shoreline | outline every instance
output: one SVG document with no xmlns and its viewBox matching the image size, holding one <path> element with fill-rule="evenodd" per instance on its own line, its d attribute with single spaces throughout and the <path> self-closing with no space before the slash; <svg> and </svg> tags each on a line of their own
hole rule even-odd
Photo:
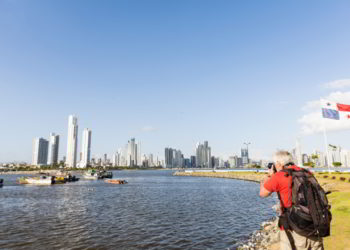
<svg viewBox="0 0 350 250">
<path fill-rule="evenodd" d="M 332 193 L 327 197 L 331 206 L 332 217 L 331 228 L 331 236 L 324 238 L 324 249 L 347 249 L 350 244 L 350 173 L 314 173 L 314 175 L 323 189 Z M 275 237 L 274 235 L 275 229 L 279 232 L 276 223 L 274 226 L 267 220 L 262 223 L 260 230 L 253 232 L 249 240 L 245 242 L 236 249 L 264 249 L 279 250 L 279 235 Z M 255 182 L 258 183 L 265 177 L 267 173 L 259 172 L 176 172 L 172 175 L 177 176 L 204 177 L 211 178 L 224 178 Z M 267 229 L 265 231 L 265 225 L 267 225 Z"/>
</svg>

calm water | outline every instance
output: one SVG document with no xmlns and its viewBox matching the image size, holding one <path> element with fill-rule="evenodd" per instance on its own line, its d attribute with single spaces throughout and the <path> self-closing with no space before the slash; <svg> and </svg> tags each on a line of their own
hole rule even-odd
<svg viewBox="0 0 350 250">
<path fill-rule="evenodd" d="M 80 181 L 63 185 L 43 186 L 32 186 L 16 185 L 15 181 L 18 176 L 3 176 L 6 185 L 0 190 L 0 249 L 220 249 L 233 248 L 241 241 L 247 238 L 253 231 L 258 229 L 261 222 L 275 215 L 271 207 L 276 202 L 276 198 L 258 199 L 259 186 L 255 183 L 226 179 L 187 177 L 180 177 L 172 176 L 170 171 L 115 171 L 114 178 L 128 179 L 129 185 L 114 185 L 105 183 L 101 181 Z"/>
</svg>

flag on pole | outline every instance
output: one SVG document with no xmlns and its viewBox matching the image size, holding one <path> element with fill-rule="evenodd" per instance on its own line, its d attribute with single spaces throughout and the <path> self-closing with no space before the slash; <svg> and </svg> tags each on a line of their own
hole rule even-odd
<svg viewBox="0 0 350 250">
<path fill-rule="evenodd" d="M 333 119 L 336 120 L 341 120 L 346 119 L 350 121 L 350 105 L 343 104 L 332 102 L 326 100 L 322 100 L 322 112 L 323 118 Z"/>
</svg>

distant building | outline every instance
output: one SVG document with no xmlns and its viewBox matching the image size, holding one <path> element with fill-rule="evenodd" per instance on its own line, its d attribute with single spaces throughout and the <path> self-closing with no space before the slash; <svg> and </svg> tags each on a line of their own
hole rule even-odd
<svg viewBox="0 0 350 250">
<path fill-rule="evenodd" d="M 197 167 L 206 168 L 210 168 L 214 165 L 212 165 L 211 156 L 211 149 L 208 145 L 208 141 L 205 141 L 204 144 L 198 143 L 197 142 L 196 149 L 196 165 Z"/>
<path fill-rule="evenodd" d="M 196 157 L 195 156 L 191 156 L 190 159 L 190 163 L 192 168 L 195 168 L 196 166 Z"/>
<path fill-rule="evenodd" d="M 174 156 L 173 149 L 171 148 L 165 148 L 165 167 L 168 168 L 172 168 L 173 166 L 173 162 Z"/>
<path fill-rule="evenodd" d="M 83 130 L 82 147 L 81 158 L 81 162 L 80 167 L 83 168 L 88 167 L 86 166 L 90 165 L 91 149 L 91 141 L 92 131 L 89 129 L 87 128 Z"/>
<path fill-rule="evenodd" d="M 55 135 L 54 133 L 51 133 L 49 139 L 48 157 L 48 159 L 47 164 L 49 165 L 58 164 L 59 145 L 59 135 Z"/>
<path fill-rule="evenodd" d="M 249 157 L 248 148 L 242 148 L 241 151 L 242 164 L 245 165 L 249 164 Z"/>
<path fill-rule="evenodd" d="M 77 160 L 77 156 L 78 132 L 78 121 L 76 116 L 75 115 L 71 115 L 69 116 L 68 127 L 67 149 L 66 164 L 68 167 L 76 167 Z"/>
<path fill-rule="evenodd" d="M 32 161 L 32 165 L 36 166 L 45 165 L 47 164 L 48 158 L 48 148 L 49 142 L 43 138 L 35 138 L 33 141 L 33 148 Z"/>
</svg>

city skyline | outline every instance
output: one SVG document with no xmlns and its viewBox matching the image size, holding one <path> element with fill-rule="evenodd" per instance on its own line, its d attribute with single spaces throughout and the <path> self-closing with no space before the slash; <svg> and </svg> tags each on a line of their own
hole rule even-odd
<svg viewBox="0 0 350 250">
<path fill-rule="evenodd" d="M 315 149 L 324 151 L 320 99 L 346 104 L 350 104 L 350 71 L 347 52 L 350 48 L 349 16 L 347 11 L 350 7 L 349 1 L 329 2 L 255 2 L 254 6 L 249 3 L 232 1 L 212 2 L 181 1 L 175 5 L 167 1 L 134 4 L 117 2 L 60 1 L 55 3 L 38 0 L 30 3 L 23 1 L 0 1 L 0 55 L 0 84 L 2 91 L 0 106 L 3 119 L 1 124 L 0 162 L 24 161 L 31 162 L 33 138 L 49 135 L 53 131 L 60 136 L 59 151 L 61 159 L 67 152 L 67 135 L 66 120 L 68 114 L 77 114 L 80 124 L 86 124 L 94 132 L 92 156 L 115 153 L 115 149 L 131 138 L 138 138 L 142 143 L 142 152 L 163 157 L 165 146 L 180 149 L 184 155 L 192 155 L 197 142 L 209 141 L 212 149 L 212 155 L 225 158 L 240 153 L 243 143 L 249 141 L 249 157 L 268 160 L 277 149 L 292 150 L 298 137 L 304 152 L 310 153 Z M 350 143 L 347 139 L 350 126 L 345 120 L 335 125 L 334 121 L 326 121 L 328 142 L 349 149 Z M 77 147 L 80 151 L 82 141 L 78 139 Z"/>
</svg>

